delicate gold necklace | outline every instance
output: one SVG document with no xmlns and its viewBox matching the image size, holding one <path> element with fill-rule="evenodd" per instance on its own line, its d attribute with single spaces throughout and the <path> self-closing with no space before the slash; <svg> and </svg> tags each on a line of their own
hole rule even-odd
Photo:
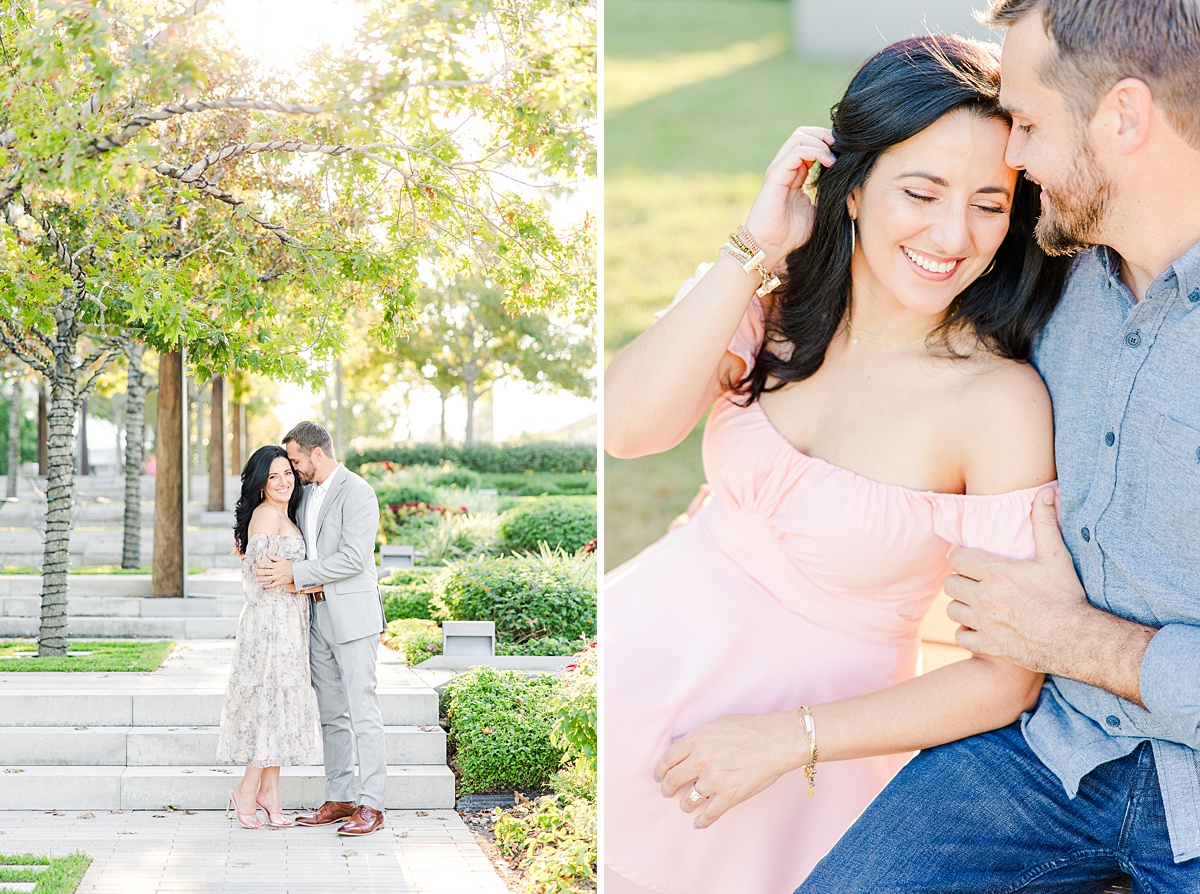
<svg viewBox="0 0 1200 894">
<path fill-rule="evenodd" d="M 928 334 L 919 338 L 911 340 L 901 340 L 868 332 L 862 329 L 854 330 L 848 318 L 845 325 L 847 335 L 852 344 L 858 344 L 862 341 L 881 346 L 894 347 L 912 347 L 923 344 L 928 340 Z"/>
</svg>

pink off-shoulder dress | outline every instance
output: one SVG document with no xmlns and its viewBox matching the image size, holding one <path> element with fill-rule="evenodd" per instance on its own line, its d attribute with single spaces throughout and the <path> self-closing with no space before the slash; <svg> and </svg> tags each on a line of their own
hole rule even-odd
<svg viewBox="0 0 1200 894">
<path fill-rule="evenodd" d="M 707 830 L 696 830 L 675 801 L 662 798 L 652 769 L 673 738 L 727 713 L 780 711 L 868 693 L 911 678 L 918 672 L 919 623 L 948 573 L 948 551 L 960 544 L 1019 558 L 1034 555 L 1029 514 L 1037 488 L 995 495 L 961 495 L 918 491 L 873 480 L 800 452 L 778 433 L 757 402 L 745 408 L 723 398 L 711 411 L 703 442 L 703 463 L 713 496 L 691 519 L 606 577 L 604 592 L 604 862 L 610 869 L 644 888 L 676 894 L 789 894 L 907 759 L 907 754 L 821 764 L 814 797 L 797 771 L 733 809 Z M 761 314 L 752 308 L 729 349 L 751 364 L 761 339 Z"/>
</svg>

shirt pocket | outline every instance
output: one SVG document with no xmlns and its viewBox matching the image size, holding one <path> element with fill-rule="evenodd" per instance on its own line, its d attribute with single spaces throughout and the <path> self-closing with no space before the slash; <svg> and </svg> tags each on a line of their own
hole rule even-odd
<svg viewBox="0 0 1200 894">
<path fill-rule="evenodd" d="M 1151 448 L 1143 523 L 1147 531 L 1168 556 L 1194 560 L 1200 540 L 1200 431 L 1164 415 L 1160 420 Z"/>
</svg>

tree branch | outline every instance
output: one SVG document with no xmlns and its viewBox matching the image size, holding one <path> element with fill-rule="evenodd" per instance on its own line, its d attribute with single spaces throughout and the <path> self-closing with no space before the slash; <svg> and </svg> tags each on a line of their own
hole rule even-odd
<svg viewBox="0 0 1200 894">
<path fill-rule="evenodd" d="M 45 376 L 51 375 L 53 371 L 52 366 L 39 355 L 36 350 L 30 350 L 26 341 L 28 333 L 18 329 L 12 321 L 6 317 L 0 319 L 0 340 L 6 348 L 24 363 Z"/>
<path fill-rule="evenodd" d="M 126 124 L 121 130 L 99 137 L 92 142 L 86 154 L 90 156 L 98 155 L 124 145 L 132 139 L 143 129 L 151 124 L 178 116 L 212 110 L 244 110 L 273 111 L 296 115 L 317 115 L 329 111 L 331 107 L 325 104 L 302 104 L 240 98 L 204 101 L 166 106 L 160 109 L 139 114 Z"/>
<path fill-rule="evenodd" d="M 87 362 L 99 362 L 99 366 L 91 374 L 78 388 L 76 392 L 76 401 L 81 400 L 87 396 L 97 383 L 100 377 L 110 364 L 121 352 L 120 347 L 111 346 L 102 351 L 92 355 Z M 79 368 L 86 369 L 86 363 Z"/>
<path fill-rule="evenodd" d="M 147 167 L 155 172 L 195 189 L 234 208 L 245 205 L 244 201 L 215 187 L 203 177 L 196 177 L 189 181 L 185 179 L 186 170 L 160 162 Z M 248 218 L 272 234 L 284 244 L 298 246 L 302 244 L 288 233 L 285 227 L 269 222 L 250 212 Z"/>
</svg>

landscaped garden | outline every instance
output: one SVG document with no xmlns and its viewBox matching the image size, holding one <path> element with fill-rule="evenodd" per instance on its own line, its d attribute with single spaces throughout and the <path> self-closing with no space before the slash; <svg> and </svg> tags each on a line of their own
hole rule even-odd
<svg viewBox="0 0 1200 894">
<path fill-rule="evenodd" d="M 381 506 L 380 544 L 413 546 L 415 566 L 380 572 L 387 629 L 383 641 L 415 665 L 442 652 L 441 621 L 493 621 L 498 656 L 574 656 L 560 673 L 540 674 L 478 666 L 450 681 L 442 701 L 459 795 L 518 793 L 512 807 L 494 809 L 489 832 L 493 847 L 520 871 L 523 889 L 536 894 L 594 889 L 596 874 L 596 657 L 597 571 L 594 553 L 597 534 L 595 452 L 591 448 L 548 444 L 461 450 L 419 446 L 352 457 L 349 461 L 374 486 Z"/>
</svg>

